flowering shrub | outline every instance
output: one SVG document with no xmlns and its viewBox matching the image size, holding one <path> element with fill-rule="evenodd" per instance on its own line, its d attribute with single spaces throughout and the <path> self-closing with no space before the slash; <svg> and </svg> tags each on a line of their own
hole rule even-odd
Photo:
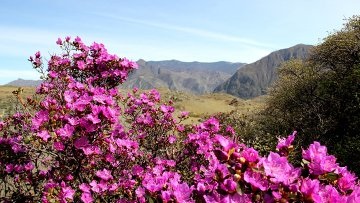
<svg viewBox="0 0 360 203">
<path fill-rule="evenodd" d="M 187 118 L 187 112 L 182 112 L 178 118 L 173 115 L 174 111 L 171 101 L 161 104 L 160 95 L 155 89 L 141 94 L 137 89 L 125 95 L 120 93 L 117 88 L 137 66 L 134 62 L 109 54 L 102 44 L 85 45 L 78 37 L 73 41 L 68 36 L 64 40 L 58 39 L 57 44 L 65 51 L 60 55 L 53 55 L 48 62 L 45 80 L 38 88 L 36 93 L 41 100 L 29 99 L 23 103 L 23 111 L 13 115 L 0 122 L 0 199 L 5 202 L 109 202 L 360 202 L 360 188 L 355 175 L 337 164 L 334 156 L 328 155 L 326 147 L 316 142 L 303 151 L 302 167 L 295 167 L 288 162 L 287 156 L 291 151 L 296 132 L 288 137 L 279 140 L 276 152 L 272 152 L 267 156 L 261 157 L 255 149 L 233 141 L 234 131 L 230 126 L 222 126 L 216 118 L 211 118 L 198 125 L 186 126 L 181 124 L 181 120 Z M 43 61 L 39 52 L 29 59 L 35 68 L 43 72 Z"/>
</svg>

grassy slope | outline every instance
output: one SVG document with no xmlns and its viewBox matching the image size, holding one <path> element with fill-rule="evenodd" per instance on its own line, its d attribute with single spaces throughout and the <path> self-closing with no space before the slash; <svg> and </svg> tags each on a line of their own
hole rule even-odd
<svg viewBox="0 0 360 203">
<path fill-rule="evenodd" d="M 195 123 L 199 121 L 202 117 L 207 116 L 214 114 L 218 112 L 228 112 L 236 110 L 244 114 L 250 114 L 263 107 L 264 105 L 264 97 L 259 97 L 249 100 L 244 100 L 227 94 L 221 93 L 216 93 L 200 95 L 195 95 L 190 93 L 186 93 L 177 91 L 172 91 L 165 89 L 159 89 L 162 98 L 164 102 L 168 100 L 173 97 L 174 105 L 177 111 L 176 114 L 179 114 L 180 111 L 190 111 L 190 118 L 185 121 L 185 123 Z M 17 87 L 9 86 L 0 86 L 0 119 L 2 114 L 4 114 L 9 105 L 14 104 L 16 100 L 11 91 L 17 90 Z M 24 90 L 22 94 L 24 98 L 31 96 L 35 92 L 35 88 L 31 87 L 23 87 Z M 230 105 L 231 101 L 238 101 L 234 104 Z M 121 90 L 121 92 L 126 92 L 126 90 Z"/>
<path fill-rule="evenodd" d="M 13 94 L 12 92 L 19 89 L 17 88 L 19 87 L 9 86 L 0 86 L 0 118 L 3 116 L 10 107 L 9 105 L 16 105 L 17 101 L 17 100 Z M 33 87 L 23 87 L 23 93 L 21 94 L 24 99 L 30 96 L 35 92 L 35 88 Z"/>
</svg>

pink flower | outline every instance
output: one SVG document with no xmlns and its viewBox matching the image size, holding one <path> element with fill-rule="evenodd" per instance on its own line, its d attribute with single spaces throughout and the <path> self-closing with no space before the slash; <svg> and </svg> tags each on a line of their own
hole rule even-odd
<svg viewBox="0 0 360 203">
<path fill-rule="evenodd" d="M 214 139 L 218 142 L 219 142 L 222 147 L 223 147 L 224 151 L 228 152 L 230 150 L 236 147 L 236 144 L 228 139 L 220 135 L 215 135 L 215 138 Z"/>
<path fill-rule="evenodd" d="M 112 183 L 114 184 L 109 185 L 109 189 L 108 187 L 109 191 L 114 191 L 118 189 L 119 187 L 120 186 L 116 183 Z"/>
<path fill-rule="evenodd" d="M 163 113 L 170 113 L 174 112 L 174 107 L 170 106 L 162 105 L 161 104 L 160 109 Z"/>
<path fill-rule="evenodd" d="M 232 195 L 230 194 L 226 195 L 223 197 L 222 197 L 221 201 L 206 201 L 207 203 L 209 202 L 213 203 L 217 202 L 226 203 L 252 203 L 251 199 L 248 194 L 247 196 L 246 194 L 241 195 L 237 193 L 236 193 Z"/>
<path fill-rule="evenodd" d="M 77 43 L 82 43 L 82 41 L 80 37 L 78 36 L 77 36 L 74 41 Z"/>
<path fill-rule="evenodd" d="M 347 170 L 346 167 L 342 169 L 340 175 L 341 176 L 338 180 L 338 183 L 337 181 L 339 188 L 344 192 L 348 192 L 346 191 L 351 190 L 355 187 L 357 178 L 355 175 Z"/>
<path fill-rule="evenodd" d="M 59 39 L 55 42 L 57 43 L 55 44 L 62 45 L 62 41 L 61 38 L 57 38 Z"/>
<path fill-rule="evenodd" d="M 235 135 L 235 131 L 231 126 L 227 126 L 226 128 L 226 132 L 230 133 L 230 135 Z"/>
<path fill-rule="evenodd" d="M 270 152 L 269 156 L 261 161 L 260 165 L 261 164 L 263 165 L 264 169 L 266 175 L 272 177 L 271 180 L 275 183 L 279 183 L 281 182 L 287 185 L 288 185 L 295 181 L 300 175 L 300 168 L 296 169 L 294 169 L 292 165 L 289 164 L 287 159 L 285 157 L 281 157 L 278 153 Z"/>
<path fill-rule="evenodd" d="M 183 132 L 185 130 L 185 126 L 181 124 L 178 124 L 176 127 L 176 128 L 179 132 Z"/>
<path fill-rule="evenodd" d="M 115 141 L 118 147 L 119 145 L 119 147 L 123 146 L 129 149 L 138 149 L 139 145 L 137 142 L 125 139 L 116 139 Z"/>
<path fill-rule="evenodd" d="M 38 129 L 43 123 L 49 120 L 49 112 L 45 110 L 40 110 L 42 111 L 37 112 L 35 116 L 32 120 L 32 125 L 34 129 Z"/>
<path fill-rule="evenodd" d="M 49 71 L 48 75 L 49 75 L 50 78 L 54 78 L 58 77 L 58 74 L 54 71 Z"/>
<path fill-rule="evenodd" d="M 102 94 L 100 95 L 95 95 L 93 96 L 93 100 L 100 103 L 101 104 L 110 104 L 111 102 L 111 98 L 110 98 L 107 96 Z"/>
<path fill-rule="evenodd" d="M 100 154 L 102 153 L 101 149 L 97 146 L 89 145 L 90 146 L 82 147 L 82 149 L 85 155 Z"/>
<path fill-rule="evenodd" d="M 244 174 L 244 180 L 252 185 L 252 186 L 257 188 L 261 190 L 262 191 L 266 191 L 268 189 L 269 185 L 269 184 L 265 177 L 264 178 L 262 174 L 255 172 L 254 172 L 251 170 L 246 170 Z"/>
<path fill-rule="evenodd" d="M 307 179 L 303 179 L 303 182 L 302 180 L 300 190 L 308 200 L 311 200 L 315 202 L 321 202 L 321 199 L 319 195 L 319 191 L 320 183 L 317 179 L 313 180 L 306 178 Z"/>
<path fill-rule="evenodd" d="M 83 192 L 81 195 L 81 200 L 85 203 L 92 203 L 94 200 L 91 194 L 92 193 L 87 192 Z"/>
<path fill-rule="evenodd" d="M 172 144 L 176 141 L 176 136 L 172 135 L 171 134 L 168 138 L 169 143 Z"/>
<path fill-rule="evenodd" d="M 64 100 L 68 103 L 72 103 L 74 100 L 76 96 L 77 98 L 77 93 L 71 90 L 66 90 L 64 93 Z"/>
<path fill-rule="evenodd" d="M 40 51 L 37 51 L 35 54 L 36 59 L 37 58 L 40 58 Z"/>
<path fill-rule="evenodd" d="M 350 195 L 347 200 L 347 203 L 356 203 L 360 202 L 360 188 L 358 185 Z"/>
<path fill-rule="evenodd" d="M 161 191 L 161 197 L 163 202 L 169 202 L 171 199 L 171 192 L 169 191 Z"/>
<path fill-rule="evenodd" d="M 66 148 L 65 147 L 62 142 L 54 142 L 53 145 L 54 149 L 56 149 L 58 151 L 62 151 Z"/>
<path fill-rule="evenodd" d="M 177 185 L 175 191 L 174 189 L 173 195 L 174 195 L 177 202 L 189 202 L 192 191 L 192 187 L 191 189 L 186 183 L 182 183 Z M 233 185 L 234 184 L 230 183 L 226 185 L 230 188 L 232 188 Z"/>
<path fill-rule="evenodd" d="M 199 125 L 201 129 L 210 130 L 214 132 L 218 132 L 220 129 L 220 125 L 218 120 L 212 117 Z"/>
<path fill-rule="evenodd" d="M 14 169 L 14 165 L 12 164 L 6 164 L 5 170 L 7 173 L 11 173 Z"/>
<path fill-rule="evenodd" d="M 135 191 L 136 196 L 139 198 L 141 198 L 145 196 L 146 194 L 146 190 L 142 187 L 138 187 Z"/>
<path fill-rule="evenodd" d="M 46 142 L 47 142 L 47 140 L 51 137 L 49 133 L 47 132 L 49 131 L 43 130 L 41 132 L 37 133 L 37 136 L 41 138 Z"/>
<path fill-rule="evenodd" d="M 102 110 L 103 113 L 106 118 L 113 122 L 116 122 L 117 118 L 118 112 L 115 108 L 112 108 L 108 106 Z"/>
<path fill-rule="evenodd" d="M 84 183 L 83 183 L 79 185 L 79 189 L 83 192 L 90 193 L 90 188 L 88 184 Z"/>
<path fill-rule="evenodd" d="M 79 60 L 78 62 L 77 60 L 77 65 L 80 70 L 84 70 L 85 68 L 85 62 L 81 60 Z"/>
<path fill-rule="evenodd" d="M 69 124 L 73 126 L 78 125 L 78 123 L 79 123 L 77 119 L 73 118 L 69 117 L 71 118 L 67 118 Z"/>
<path fill-rule="evenodd" d="M 327 155 L 327 148 L 325 146 L 321 146 L 319 142 L 315 142 L 309 146 L 308 150 L 303 150 L 302 154 L 303 158 L 310 161 L 318 157 L 325 156 Z"/>
<path fill-rule="evenodd" d="M 245 158 L 246 161 L 251 162 L 255 162 L 259 160 L 259 156 L 257 151 L 251 147 L 252 148 L 248 148 L 244 149 L 241 153 L 241 156 Z"/>
<path fill-rule="evenodd" d="M 318 157 L 310 162 L 308 166 L 309 166 L 310 172 L 314 174 L 315 175 L 320 175 L 328 172 L 332 172 L 336 170 L 338 168 L 338 164 L 336 162 L 336 158 L 333 156 L 325 156 L 323 157 Z"/>
<path fill-rule="evenodd" d="M 283 138 L 279 139 L 276 149 L 279 150 L 281 150 L 283 148 L 287 148 L 291 145 L 294 140 L 297 133 L 297 131 L 295 131 L 290 135 L 286 138 L 287 139 Z"/>
<path fill-rule="evenodd" d="M 138 67 L 138 66 L 135 62 L 131 61 L 126 58 L 123 58 L 121 62 L 120 63 L 121 66 L 130 67 L 137 69 Z"/>
<path fill-rule="evenodd" d="M 74 144 L 75 148 L 80 149 L 84 147 L 85 147 L 89 146 L 89 142 L 86 136 L 83 136 L 79 138 L 74 141 Z"/>
<path fill-rule="evenodd" d="M 100 170 L 96 172 L 96 175 L 100 178 L 106 181 L 109 180 L 113 179 L 113 176 L 111 175 L 111 171 L 110 171 L 106 169 L 102 169 L 104 170 Z"/>
<path fill-rule="evenodd" d="M 56 131 L 57 135 L 63 138 L 64 139 L 66 139 L 71 138 L 75 130 L 76 129 L 72 126 L 68 124 L 64 124 L 66 125 L 64 127 L 57 130 Z"/>
<path fill-rule="evenodd" d="M 134 167 L 133 165 L 132 172 L 133 174 L 139 176 L 144 170 L 141 166 L 137 165 L 135 165 Z"/>
<path fill-rule="evenodd" d="M 64 202 L 68 202 L 65 200 L 68 199 L 73 200 L 73 197 L 75 193 L 75 189 L 74 191 L 71 187 L 68 186 L 68 188 L 63 181 L 61 184 L 61 191 L 59 195 L 60 199 Z"/>
<path fill-rule="evenodd" d="M 110 163 L 114 163 L 116 160 L 114 156 L 112 155 L 114 154 L 109 153 L 108 152 L 105 156 L 106 161 Z"/>
<path fill-rule="evenodd" d="M 96 116 L 98 115 L 89 114 L 85 117 L 94 124 L 100 123 L 102 121 Z"/>
<path fill-rule="evenodd" d="M 324 188 L 323 187 L 319 193 L 319 194 L 321 198 L 321 202 L 335 203 L 342 202 L 346 202 L 346 198 L 340 194 L 337 190 L 337 189 L 330 185 L 326 185 Z"/>
<path fill-rule="evenodd" d="M 231 179 L 227 179 L 221 184 L 220 188 L 229 193 L 232 193 L 236 191 L 237 183 Z"/>
<path fill-rule="evenodd" d="M 325 146 L 321 146 L 319 142 L 313 142 L 315 143 L 311 144 L 307 150 L 303 150 L 302 154 L 304 159 L 310 161 L 309 166 L 308 164 L 311 173 L 315 175 L 320 175 L 328 172 L 332 172 L 336 170 L 338 168 L 338 164 L 336 162 L 336 158 L 333 156 L 329 156 L 327 153 L 327 149 Z"/>
<path fill-rule="evenodd" d="M 102 180 L 98 183 L 97 182 L 93 180 L 90 184 L 90 186 L 92 186 L 91 190 L 95 192 L 100 193 L 105 191 L 108 190 L 108 186 L 106 182 Z"/>
<path fill-rule="evenodd" d="M 22 173 L 24 170 L 24 166 L 20 165 L 21 164 L 16 164 L 14 167 L 14 171 L 18 173 Z"/>
<path fill-rule="evenodd" d="M 184 118 L 189 116 L 189 112 L 185 111 L 182 111 L 180 115 L 180 116 Z"/>
<path fill-rule="evenodd" d="M 89 185 L 91 186 L 91 190 L 94 192 L 99 193 L 101 192 L 101 188 L 99 187 L 97 182 L 94 180 L 92 182 L 91 181 Z"/>
<path fill-rule="evenodd" d="M 26 163 L 24 167 L 26 171 L 32 171 L 34 167 L 33 163 L 32 162 L 28 162 L 27 165 Z"/>
<path fill-rule="evenodd" d="M 68 181 L 70 181 L 74 179 L 74 177 L 70 174 L 68 174 L 65 179 Z"/>
</svg>

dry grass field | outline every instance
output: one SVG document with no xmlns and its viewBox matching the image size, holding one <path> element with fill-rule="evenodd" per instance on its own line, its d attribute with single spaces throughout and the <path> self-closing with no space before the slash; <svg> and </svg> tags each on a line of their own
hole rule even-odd
<svg viewBox="0 0 360 203">
<path fill-rule="evenodd" d="M 13 86 L 0 86 L 0 119 L 5 114 L 12 108 L 17 104 L 17 100 L 13 93 L 12 92 L 17 90 L 20 88 Z M 22 87 L 22 91 L 23 90 L 21 94 L 24 99 L 34 94 L 35 90 L 35 88 L 33 87 Z"/>
<path fill-rule="evenodd" d="M 244 100 L 227 94 L 219 93 L 212 93 L 201 95 L 195 95 L 190 93 L 186 93 L 177 91 L 171 91 L 167 89 L 159 89 L 163 102 L 173 99 L 176 110 L 177 115 L 181 111 L 188 111 L 190 116 L 184 123 L 195 123 L 205 116 L 208 116 L 220 112 L 229 112 L 235 110 L 245 115 L 254 113 L 255 112 L 263 107 L 265 102 L 265 96 L 255 98 L 250 100 Z M 12 93 L 13 91 L 18 89 L 18 87 L 10 86 L 0 86 L 0 116 L 6 113 L 9 108 L 15 104 L 16 104 L 16 100 Z M 32 95 L 35 91 L 35 88 L 31 87 L 23 87 L 22 97 L 25 98 Z M 119 90 L 122 92 L 126 92 L 129 90 Z"/>
</svg>

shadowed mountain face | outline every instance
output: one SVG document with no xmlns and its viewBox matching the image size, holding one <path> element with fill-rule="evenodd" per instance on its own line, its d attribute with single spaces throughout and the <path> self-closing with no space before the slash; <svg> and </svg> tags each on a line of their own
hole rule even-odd
<svg viewBox="0 0 360 203">
<path fill-rule="evenodd" d="M 174 60 L 164 61 L 148 61 L 140 60 L 136 62 L 139 64 L 139 69 L 134 71 L 129 77 L 127 81 L 121 86 L 124 88 L 130 88 L 137 87 L 141 89 L 147 89 L 163 87 L 168 88 L 171 90 L 176 90 L 195 93 L 196 94 L 208 93 L 213 91 L 215 87 L 227 80 L 238 69 L 240 68 L 245 64 L 241 63 L 217 62 L 212 63 L 190 62 L 183 62 Z"/>
<path fill-rule="evenodd" d="M 309 54 L 312 47 L 313 46 L 300 44 L 286 49 L 284 49 L 273 52 L 267 56 L 253 63 L 244 66 L 236 72 L 236 73 L 223 83 L 215 88 L 214 92 L 223 92 L 242 98 L 251 98 L 262 95 L 266 94 L 267 90 L 271 85 L 277 78 L 277 69 L 282 62 L 287 61 L 291 59 L 305 59 Z"/>
</svg>

